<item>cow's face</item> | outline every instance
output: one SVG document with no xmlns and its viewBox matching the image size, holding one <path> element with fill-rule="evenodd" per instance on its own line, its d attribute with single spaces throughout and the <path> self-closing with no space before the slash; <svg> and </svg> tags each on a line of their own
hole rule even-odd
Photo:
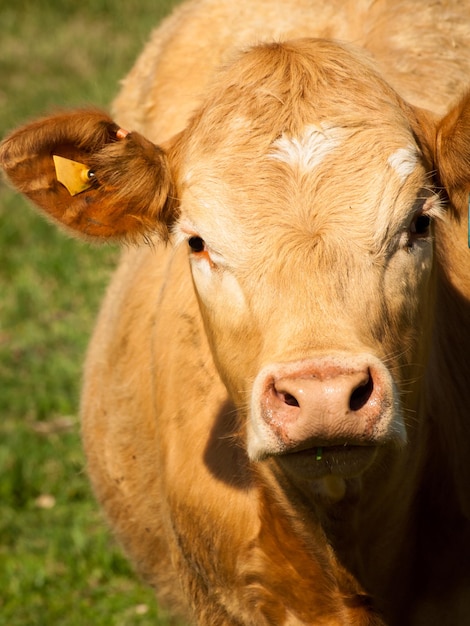
<svg viewBox="0 0 470 626">
<path fill-rule="evenodd" d="M 246 418 L 249 456 L 255 460 L 281 454 L 291 468 L 302 473 L 356 475 L 368 467 L 382 445 L 402 446 L 408 438 L 402 402 L 409 392 L 409 386 L 423 371 L 422 343 L 429 317 L 430 279 L 432 264 L 432 220 L 441 217 L 441 203 L 432 185 L 430 168 L 413 130 L 412 113 L 366 64 L 344 49 L 321 42 L 303 42 L 290 47 L 268 46 L 245 55 L 226 78 L 228 86 L 221 90 L 181 138 L 183 158 L 180 171 L 181 215 L 175 229 L 176 239 L 188 247 L 193 278 L 218 367 L 234 399 Z"/>
<path fill-rule="evenodd" d="M 136 133 L 127 133 L 101 112 L 77 112 L 39 120 L 14 132 L 0 147 L 0 162 L 14 184 L 55 220 L 81 236 L 93 239 L 135 239 L 153 233 L 188 248 L 194 284 L 216 363 L 241 416 L 251 460 L 274 458 L 294 477 L 357 477 L 383 453 L 400 450 L 412 436 L 416 403 L 432 311 L 433 223 L 443 212 L 430 175 L 434 169 L 451 202 L 450 220 L 464 214 L 470 183 L 470 96 L 466 96 L 442 121 L 405 104 L 359 53 L 325 41 L 306 40 L 284 45 L 262 45 L 242 55 L 220 78 L 187 129 L 162 149 Z M 68 174 L 59 173 L 52 155 L 64 157 Z"/>
</svg>

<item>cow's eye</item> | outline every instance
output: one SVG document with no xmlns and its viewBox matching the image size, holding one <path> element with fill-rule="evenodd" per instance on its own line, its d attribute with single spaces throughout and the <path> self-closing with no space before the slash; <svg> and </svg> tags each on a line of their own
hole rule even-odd
<svg viewBox="0 0 470 626">
<path fill-rule="evenodd" d="M 409 227 L 406 239 L 406 247 L 411 250 L 419 240 L 425 240 L 430 234 L 430 230 L 432 218 L 426 211 L 421 210 L 416 213 Z"/>
<path fill-rule="evenodd" d="M 431 223 L 431 217 L 426 214 L 418 214 L 413 221 L 411 225 L 411 233 L 417 236 L 428 236 Z"/>
<path fill-rule="evenodd" d="M 402 241 L 408 249 L 414 248 L 416 243 L 420 247 L 431 241 L 431 228 L 434 221 L 445 218 L 445 213 L 444 206 L 439 196 L 434 193 L 429 193 L 429 190 L 424 189 L 417 199 L 412 216 L 412 220 L 405 233 L 404 231 Z"/>
<path fill-rule="evenodd" d="M 197 236 L 193 236 L 188 239 L 188 244 L 192 251 L 195 252 L 203 252 L 205 249 L 205 245 L 204 241 L 201 237 Z"/>
</svg>

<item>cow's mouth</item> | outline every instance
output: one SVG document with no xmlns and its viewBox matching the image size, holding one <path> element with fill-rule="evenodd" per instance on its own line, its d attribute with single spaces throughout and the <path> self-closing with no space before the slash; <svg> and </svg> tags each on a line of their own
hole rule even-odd
<svg viewBox="0 0 470 626">
<path fill-rule="evenodd" d="M 286 472 L 294 478 L 303 480 L 316 479 L 329 475 L 345 478 L 353 478 L 359 476 L 373 463 L 378 449 L 376 445 L 361 445 L 345 443 L 338 445 L 316 445 L 305 449 L 289 451 L 278 456 L 277 460 Z"/>
</svg>

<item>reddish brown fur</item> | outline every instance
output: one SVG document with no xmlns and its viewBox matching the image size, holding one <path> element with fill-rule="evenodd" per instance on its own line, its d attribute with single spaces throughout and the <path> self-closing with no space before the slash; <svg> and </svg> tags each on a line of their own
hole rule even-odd
<svg viewBox="0 0 470 626">
<path fill-rule="evenodd" d="M 115 133 L 120 129 L 108 116 L 100 112 L 83 111 L 72 114 L 67 113 L 49 118 L 42 119 L 15 131 L 3 145 L 1 164 L 17 188 L 39 206 L 44 208 L 45 214 L 71 231 L 91 238 L 106 239 L 113 238 L 134 241 L 156 230 L 166 239 L 168 228 L 159 225 L 167 221 L 173 205 L 171 190 L 172 185 L 162 150 L 137 133 L 131 133 L 119 141 Z M 84 164 L 93 172 L 99 184 L 74 197 L 57 180 L 52 157 L 53 153 Z M 157 178 L 154 172 L 160 163 L 161 172 Z"/>
<path fill-rule="evenodd" d="M 470 189 L 470 95 L 450 106 L 455 93 L 464 92 L 470 71 L 470 11 L 466 3 L 396 2 L 335 1 L 314 8 L 310 0 L 261 1 L 193 0 L 176 11 L 155 35 L 127 79 L 115 106 L 119 122 L 164 146 L 160 147 L 134 132 L 118 140 L 118 125 L 101 112 L 79 112 L 46 118 L 14 132 L 0 147 L 0 162 L 15 185 L 58 222 L 87 238 L 135 240 L 146 237 L 186 239 L 202 227 L 218 252 L 209 270 L 203 256 L 191 253 L 191 272 L 185 245 L 141 247 L 127 251 L 111 285 L 88 354 L 82 403 L 83 433 L 92 483 L 117 535 L 142 576 L 155 587 L 160 600 L 199 625 L 285 626 L 335 624 L 350 626 L 466 624 L 470 619 L 470 457 L 469 385 L 470 253 L 467 248 L 467 200 Z M 356 352 L 365 346 L 390 368 L 404 412 L 408 441 L 404 449 L 383 445 L 370 468 L 344 481 L 302 480 L 274 456 L 256 464 L 247 457 L 248 394 L 259 370 L 269 362 L 302 359 L 328 350 Z M 388 175 L 387 156 L 415 141 L 427 186 L 441 185 L 449 201 L 446 219 L 434 223 L 434 261 L 428 278 L 420 283 L 422 268 L 409 265 L 413 252 L 396 243 L 404 233 L 399 199 L 408 183 L 399 168 L 381 194 L 374 194 Z M 266 159 L 279 137 L 301 137 L 306 126 L 326 123 L 358 132 L 313 174 L 294 175 L 292 163 Z M 73 197 L 56 181 L 51 157 L 55 152 L 83 163 L 97 175 L 94 188 Z M 235 52 L 253 42 L 280 40 L 280 33 L 296 42 L 258 46 L 245 53 Z M 332 44 L 330 37 L 354 41 L 373 55 Z M 216 267 L 221 256 L 236 282 L 223 283 L 224 267 Z M 373 222 L 382 200 L 387 210 L 378 226 Z M 235 57 L 228 69 L 215 69 Z"/>
</svg>

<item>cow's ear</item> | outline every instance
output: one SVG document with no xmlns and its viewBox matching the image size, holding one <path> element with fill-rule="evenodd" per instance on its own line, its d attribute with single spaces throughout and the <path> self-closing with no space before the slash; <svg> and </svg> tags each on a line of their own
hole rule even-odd
<svg viewBox="0 0 470 626">
<path fill-rule="evenodd" d="M 470 189 L 470 91 L 458 102 L 440 122 L 438 126 L 436 142 L 436 160 L 439 177 L 449 196 L 452 206 L 460 214 L 466 211 Z"/>
<path fill-rule="evenodd" d="M 156 233 L 167 239 L 169 226 L 175 218 L 176 203 L 169 163 L 164 151 L 137 133 L 124 131 L 105 114 L 97 111 L 81 111 L 57 115 L 36 121 L 15 131 L 0 144 L 0 164 L 15 187 L 27 196 L 51 218 L 77 235 L 94 240 L 137 240 L 139 236 Z"/>
</svg>

